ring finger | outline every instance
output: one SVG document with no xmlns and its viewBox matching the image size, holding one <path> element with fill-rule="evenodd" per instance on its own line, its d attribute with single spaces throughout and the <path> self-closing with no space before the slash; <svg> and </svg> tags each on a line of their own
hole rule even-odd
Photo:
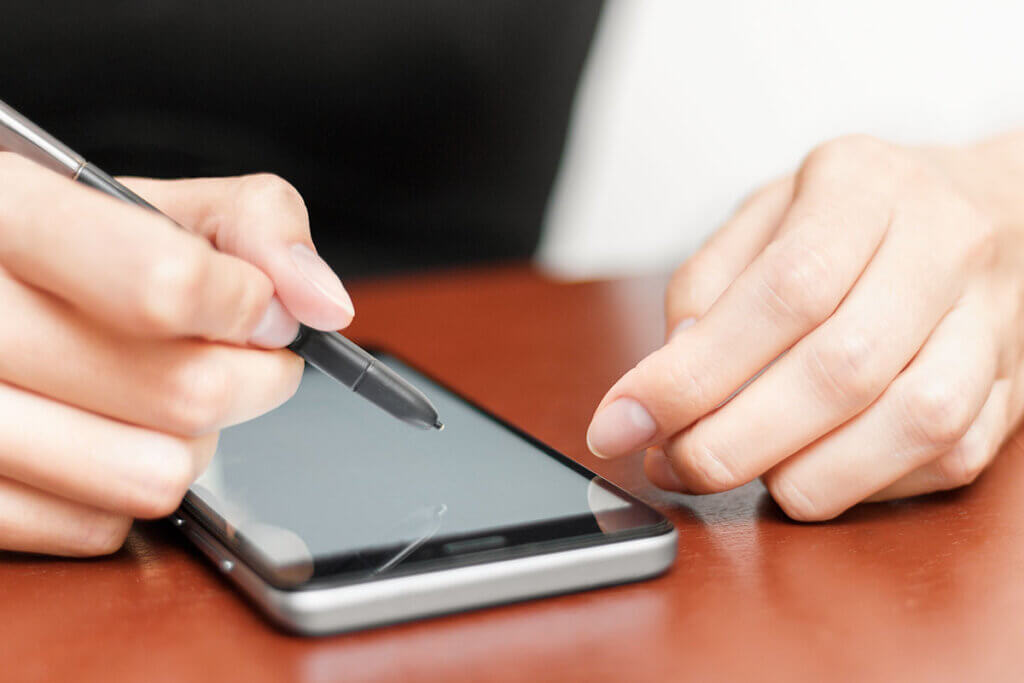
<svg viewBox="0 0 1024 683">
<path fill-rule="evenodd" d="M 1008 379 L 997 380 L 982 410 L 968 431 L 953 448 L 936 459 L 922 466 L 869 497 L 868 501 L 876 502 L 920 495 L 936 491 L 955 488 L 969 484 L 988 466 L 998 453 L 1006 433 L 1008 405 L 1010 388 Z"/>
<path fill-rule="evenodd" d="M 586 435 L 590 450 L 601 457 L 618 457 L 671 438 L 720 404 L 765 366 L 831 316 L 869 263 L 889 229 L 889 213 L 879 201 L 863 202 L 870 186 L 856 191 L 850 185 L 831 178 L 829 182 L 799 187 L 775 238 L 717 299 L 700 321 L 642 360 L 611 387 L 600 403 Z M 834 238 L 841 227 L 842 240 Z"/>
<path fill-rule="evenodd" d="M 206 466 L 216 447 L 216 433 L 190 440 L 144 429 L 113 420 L 0 383 L 0 414 L 5 415 L 0 430 L 0 475 L 61 497 L 120 515 L 148 518 L 160 517 L 173 511 L 194 479 Z"/>
<path fill-rule="evenodd" d="M 120 548 L 131 526 L 132 518 L 96 509 L 37 490 L 18 482 L 0 477 L 0 548 L 13 551 L 85 557 L 112 553 Z"/>
<path fill-rule="evenodd" d="M 808 444 L 842 424 L 873 402 L 913 357 L 958 295 L 953 286 L 937 287 L 925 275 L 953 270 L 907 259 L 908 248 L 912 248 L 912 235 L 890 235 L 838 311 L 733 399 L 688 430 L 667 442 L 665 449 L 681 479 L 694 491 L 707 492 L 728 489 L 752 480 Z M 948 282 L 958 283 L 960 279 L 949 276 Z"/>
<path fill-rule="evenodd" d="M 918 355 L 867 410 L 834 432 L 779 464 L 763 477 L 768 490 L 791 518 L 808 521 L 829 519 L 946 452 L 963 437 L 977 417 L 994 386 L 997 354 L 991 339 L 977 332 L 985 328 L 979 315 L 968 303 L 949 312 Z"/>
</svg>

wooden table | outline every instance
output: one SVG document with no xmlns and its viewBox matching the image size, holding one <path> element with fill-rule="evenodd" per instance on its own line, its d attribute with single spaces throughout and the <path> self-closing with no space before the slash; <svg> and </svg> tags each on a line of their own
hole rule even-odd
<svg viewBox="0 0 1024 683">
<path fill-rule="evenodd" d="M 606 463 L 589 456 L 582 436 L 594 406 L 610 383 L 661 339 L 661 279 L 560 285 L 519 266 L 361 284 L 353 288 L 360 315 L 352 334 L 363 340 L 382 340 L 432 373 L 668 513 L 680 531 L 678 560 L 668 575 L 646 582 L 323 639 L 295 638 L 270 628 L 165 522 L 138 524 L 125 548 L 113 557 L 86 562 L 0 554 L 0 680 L 276 681 L 387 680 L 416 681 L 578 680 L 582 681 L 749 680 L 1024 680 L 1024 459 L 1019 445 L 1011 442 L 988 473 L 967 490 L 899 503 L 859 507 L 833 523 L 806 526 L 785 521 L 758 482 L 716 497 L 691 497 L 661 493 L 644 483 L 638 459 Z"/>
</svg>

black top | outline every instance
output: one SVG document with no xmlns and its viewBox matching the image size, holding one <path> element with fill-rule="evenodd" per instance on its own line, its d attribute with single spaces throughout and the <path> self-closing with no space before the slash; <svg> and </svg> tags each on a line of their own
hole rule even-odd
<svg viewBox="0 0 1024 683">
<path fill-rule="evenodd" d="M 0 97 L 109 172 L 171 177 L 274 171 L 291 181 L 306 197 L 318 246 L 344 276 L 478 260 L 527 258 L 536 247 L 542 214 L 561 153 L 573 94 L 600 9 L 596 0 L 495 0 L 479 2 L 409 0 L 204 2 L 193 0 L 88 3 L 39 0 L 5 5 L 0 34 Z"/>
</svg>

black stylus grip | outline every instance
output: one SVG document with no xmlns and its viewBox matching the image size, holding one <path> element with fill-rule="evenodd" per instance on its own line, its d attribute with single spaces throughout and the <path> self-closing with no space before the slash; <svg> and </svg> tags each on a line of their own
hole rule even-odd
<svg viewBox="0 0 1024 683">
<path fill-rule="evenodd" d="M 321 332 L 301 324 L 297 338 L 287 347 L 318 369 L 337 380 L 393 416 L 415 426 L 427 429 L 438 429 L 442 426 L 435 409 L 425 395 L 371 355 L 346 338 L 334 332 Z"/>
<path fill-rule="evenodd" d="M 351 389 L 376 359 L 353 343 L 336 333 L 320 332 L 301 324 L 296 338 L 287 348 L 298 354 L 309 363 Z"/>
</svg>

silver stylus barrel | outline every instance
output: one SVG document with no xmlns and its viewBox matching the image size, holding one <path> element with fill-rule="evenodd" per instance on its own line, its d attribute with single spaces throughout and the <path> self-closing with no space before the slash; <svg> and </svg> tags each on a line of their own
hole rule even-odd
<svg viewBox="0 0 1024 683">
<path fill-rule="evenodd" d="M 75 152 L 2 101 L 0 101 L 0 149 L 19 154 L 59 173 L 74 178 L 85 164 L 84 160 Z"/>
</svg>

